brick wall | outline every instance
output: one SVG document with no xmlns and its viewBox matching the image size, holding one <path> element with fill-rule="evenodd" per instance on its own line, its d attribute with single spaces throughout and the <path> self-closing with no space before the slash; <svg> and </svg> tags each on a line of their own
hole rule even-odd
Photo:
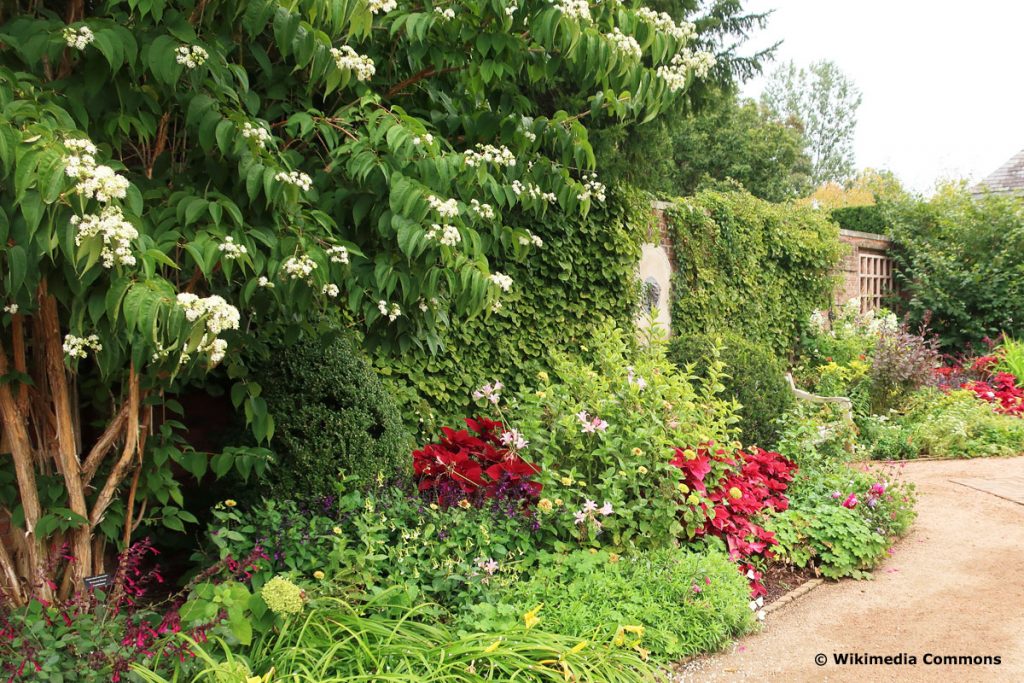
<svg viewBox="0 0 1024 683">
<path fill-rule="evenodd" d="M 842 279 L 835 293 L 835 302 L 840 304 L 850 299 L 861 295 L 860 271 L 861 254 L 883 256 L 888 252 L 892 242 L 886 236 L 842 229 L 840 233 L 840 241 L 848 247 L 848 252 L 843 258 L 839 266 L 839 273 Z"/>
</svg>

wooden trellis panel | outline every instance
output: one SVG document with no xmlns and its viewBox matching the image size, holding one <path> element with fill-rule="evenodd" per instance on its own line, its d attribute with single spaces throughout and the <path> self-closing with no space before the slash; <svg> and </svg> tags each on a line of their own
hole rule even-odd
<svg viewBox="0 0 1024 683">
<path fill-rule="evenodd" d="M 860 302 L 862 312 L 881 308 L 883 304 L 883 299 L 893 288 L 892 266 L 892 260 L 883 254 L 860 252 L 859 259 Z"/>
</svg>

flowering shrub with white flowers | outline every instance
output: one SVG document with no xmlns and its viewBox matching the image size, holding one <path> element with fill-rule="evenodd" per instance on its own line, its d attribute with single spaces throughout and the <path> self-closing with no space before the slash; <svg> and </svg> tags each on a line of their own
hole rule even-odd
<svg viewBox="0 0 1024 683">
<path fill-rule="evenodd" d="M 151 499 L 179 503 L 167 459 L 148 456 L 163 438 L 150 438 L 147 417 L 168 393 L 218 364 L 233 384 L 230 395 L 260 441 L 270 439 L 274 427 L 242 355 L 254 334 L 303 325 L 336 308 L 383 348 L 438 347 L 438 322 L 494 310 L 515 291 L 510 277 L 490 270 L 492 257 L 526 260 L 543 245 L 530 233 L 504 220 L 513 213 L 586 213 L 605 198 L 585 126 L 603 120 L 640 121 L 672 107 L 683 86 L 658 74 L 676 55 L 704 55 L 697 36 L 623 7 L 572 2 L 495 5 L 478 0 L 439 12 L 390 0 L 342 3 L 325 12 L 320 2 L 229 1 L 211 9 L 191 2 L 69 2 L 65 11 L 21 1 L 7 8 L 0 31 L 0 181 L 3 189 L 0 253 L 5 312 L 0 319 L 0 405 L 17 481 L 17 494 L 3 504 L 24 507 L 16 558 L 0 557 L 5 592 L 19 594 L 9 577 L 46 575 L 50 540 L 67 540 L 78 561 L 56 590 L 68 595 L 87 567 L 103 568 L 98 534 L 122 547 L 140 523 L 182 527 L 174 505 L 153 506 Z M 108 400 L 91 419 L 107 419 L 96 435 L 82 429 L 71 381 Z M 67 492 L 57 500 L 40 501 L 33 467 L 56 457 L 46 471 L 61 471 Z M 100 341 L 62 351 L 64 336 Z M 574 113 L 553 105 L 574 98 L 583 106 Z M 57 434 L 55 444 L 35 442 L 38 434 Z M 686 85 L 700 77 L 696 60 L 688 73 Z M 180 455 L 199 473 L 199 460 Z"/>
</svg>

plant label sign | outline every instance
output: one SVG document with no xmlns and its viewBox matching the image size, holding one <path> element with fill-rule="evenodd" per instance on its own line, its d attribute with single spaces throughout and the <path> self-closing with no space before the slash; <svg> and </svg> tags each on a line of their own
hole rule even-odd
<svg viewBox="0 0 1024 683">
<path fill-rule="evenodd" d="M 103 588 L 112 584 L 113 582 L 113 578 L 111 574 L 107 573 L 106 573 L 84 578 L 85 587 L 90 590 L 94 590 L 99 588 Z"/>
</svg>

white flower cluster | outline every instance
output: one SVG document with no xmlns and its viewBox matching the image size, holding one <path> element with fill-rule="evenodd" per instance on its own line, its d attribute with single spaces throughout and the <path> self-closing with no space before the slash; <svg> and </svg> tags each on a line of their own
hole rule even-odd
<svg viewBox="0 0 1024 683">
<path fill-rule="evenodd" d="M 502 291 L 507 292 L 512 288 L 513 282 L 512 278 L 509 276 L 496 271 L 489 277 L 490 281 L 498 286 Z"/>
<path fill-rule="evenodd" d="M 263 288 L 274 288 L 276 285 L 265 276 L 259 276 L 257 283 L 258 287 Z"/>
<path fill-rule="evenodd" d="M 289 257 L 282 266 L 283 270 L 288 277 L 293 280 L 308 278 L 318 266 L 316 262 L 306 254 L 295 257 Z"/>
<path fill-rule="evenodd" d="M 189 69 L 193 69 L 197 68 L 205 63 L 209 56 L 207 51 L 203 48 L 197 45 L 180 45 L 176 50 L 176 59 L 177 63 L 182 65 Z"/>
<path fill-rule="evenodd" d="M 88 139 L 69 139 L 64 141 L 64 145 L 71 153 L 65 159 L 65 171 L 67 176 L 77 181 L 76 191 L 87 198 L 93 198 L 102 203 L 106 203 L 115 198 L 120 199 L 125 198 L 129 184 L 128 180 L 118 174 L 109 166 L 96 164 L 95 156 L 97 149 Z"/>
<path fill-rule="evenodd" d="M 820 333 L 828 330 L 829 322 L 828 314 L 824 311 L 817 309 L 815 309 L 812 313 L 809 320 L 810 327 L 815 331 Z"/>
<path fill-rule="evenodd" d="M 475 167 L 488 163 L 492 163 L 497 166 L 514 167 L 516 164 L 516 159 L 512 152 L 504 145 L 497 147 L 489 144 L 485 145 L 479 143 L 474 150 L 467 150 L 464 154 L 466 166 Z"/>
<path fill-rule="evenodd" d="M 100 214 L 88 214 L 84 216 L 73 216 L 70 222 L 76 229 L 75 244 L 79 247 L 84 239 L 99 237 L 102 241 L 101 255 L 103 267 L 110 269 L 115 265 L 133 266 L 137 261 L 131 250 L 131 241 L 138 238 L 138 232 L 124 217 L 121 208 L 116 206 L 108 206 L 103 208 Z"/>
<path fill-rule="evenodd" d="M 421 312 L 425 312 L 429 310 L 429 306 L 427 302 L 421 296 L 417 301 L 417 306 Z"/>
<path fill-rule="evenodd" d="M 470 210 L 479 217 L 486 220 L 491 220 L 495 218 L 495 211 L 489 204 L 481 203 L 475 199 L 471 199 Z"/>
<path fill-rule="evenodd" d="M 443 9 L 439 7 L 435 7 L 434 12 L 440 16 L 444 20 L 451 20 L 455 18 L 455 13 L 453 9 L 449 8 Z"/>
<path fill-rule="evenodd" d="M 542 238 L 535 234 L 527 230 L 528 235 L 519 237 L 519 244 L 526 246 L 531 244 L 538 248 L 543 246 L 543 242 Z"/>
<path fill-rule="evenodd" d="M 240 318 L 238 309 L 226 302 L 222 297 L 215 295 L 203 298 L 191 293 L 179 293 L 176 302 L 184 309 L 187 321 L 194 322 L 202 317 L 207 316 L 205 324 L 206 331 L 199 343 L 197 351 L 208 353 L 211 364 L 216 364 L 223 360 L 228 347 L 227 342 L 217 337 L 222 331 L 239 328 Z M 184 352 L 179 359 L 180 365 L 190 362 L 190 356 Z"/>
<path fill-rule="evenodd" d="M 206 327 L 208 333 L 215 336 L 228 329 L 239 329 L 240 317 L 238 309 L 217 295 L 201 298 L 194 294 L 185 292 L 177 294 L 177 303 L 184 309 L 187 321 L 194 322 L 204 316 L 208 316 Z"/>
<path fill-rule="evenodd" d="M 78 337 L 71 334 L 66 334 L 63 344 L 63 349 L 66 354 L 72 358 L 84 359 L 87 355 L 87 351 L 90 349 L 96 352 L 101 351 L 103 347 L 98 336 L 94 334 L 84 337 Z"/>
<path fill-rule="evenodd" d="M 510 17 L 514 15 L 519 8 L 518 3 L 514 0 L 512 0 L 504 9 L 506 15 Z"/>
<path fill-rule="evenodd" d="M 696 78 L 705 78 L 716 63 L 714 55 L 708 52 L 695 52 L 685 47 L 681 52 L 673 56 L 669 65 L 658 66 L 657 75 L 665 80 L 671 90 L 676 91 L 685 88 L 688 71 L 692 70 Z"/>
<path fill-rule="evenodd" d="M 584 201 L 594 199 L 600 202 L 604 202 L 606 198 L 606 186 L 602 183 L 598 181 L 596 173 L 589 174 L 582 177 L 583 190 L 579 193 L 577 197 L 579 201 Z"/>
<path fill-rule="evenodd" d="M 3 311 L 7 313 L 14 315 L 18 313 L 19 309 L 19 305 L 16 303 L 12 303 L 3 307 Z"/>
<path fill-rule="evenodd" d="M 282 171 L 275 174 L 275 180 L 298 187 L 304 191 L 309 191 L 312 186 L 312 180 L 310 176 L 304 172 L 296 171 L 286 172 Z"/>
<path fill-rule="evenodd" d="M 392 322 L 402 315 L 400 306 L 396 303 L 389 304 L 384 300 L 380 300 L 378 303 L 378 309 L 382 315 L 387 317 Z"/>
<path fill-rule="evenodd" d="M 643 7 L 636 10 L 636 14 L 640 19 L 644 20 L 653 25 L 655 29 L 667 33 L 679 42 L 684 43 L 688 41 L 695 36 L 696 32 L 695 24 L 688 22 L 684 22 L 677 24 L 667 13 L 661 12 L 657 12 L 649 8 Z"/>
<path fill-rule="evenodd" d="M 336 245 L 328 248 L 326 252 L 330 259 L 330 262 L 334 263 L 349 264 L 349 254 L 347 248 L 343 246 Z"/>
<path fill-rule="evenodd" d="M 247 139 L 251 139 L 261 149 L 265 148 L 267 143 L 271 141 L 271 136 L 270 132 L 260 125 L 254 125 L 248 121 L 243 123 L 242 136 Z"/>
<path fill-rule="evenodd" d="M 368 3 L 369 8 L 372 14 L 385 13 L 385 14 L 394 10 L 397 6 L 397 0 L 369 0 Z"/>
<path fill-rule="evenodd" d="M 358 81 L 365 81 L 371 78 L 375 73 L 375 65 L 372 59 L 366 56 L 359 55 L 354 49 L 347 45 L 340 48 L 332 48 L 331 53 L 338 69 L 354 71 Z"/>
<path fill-rule="evenodd" d="M 537 134 L 529 130 L 524 129 L 522 132 L 525 138 L 531 142 L 535 142 L 537 138 Z"/>
<path fill-rule="evenodd" d="M 524 184 L 517 180 L 512 181 L 512 189 L 517 198 L 525 194 L 532 199 L 540 198 L 554 204 L 558 198 L 552 193 L 546 193 L 537 185 L 531 182 Z"/>
<path fill-rule="evenodd" d="M 454 248 L 462 239 L 461 234 L 457 227 L 449 224 L 442 225 L 432 224 L 426 235 L 427 239 L 439 239 L 440 244 Z M 437 237 L 440 233 L 440 238 Z"/>
<path fill-rule="evenodd" d="M 591 21 L 591 16 L 589 8 L 589 4 L 587 0 L 557 0 L 554 5 L 563 15 L 580 20 Z"/>
<path fill-rule="evenodd" d="M 229 260 L 235 260 L 247 254 L 247 248 L 243 245 L 234 242 L 234 238 L 231 236 L 226 236 L 223 243 L 218 246 L 218 250 L 225 256 L 223 257 Z"/>
<path fill-rule="evenodd" d="M 67 46 L 70 48 L 82 51 L 94 40 L 94 34 L 90 28 L 86 26 L 82 26 L 77 29 L 69 26 L 63 29 L 62 36 Z"/>
<path fill-rule="evenodd" d="M 413 137 L 412 141 L 415 146 L 426 145 L 432 144 L 434 138 L 431 133 L 426 133 L 421 136 L 419 135 Z"/>
<path fill-rule="evenodd" d="M 458 205 L 455 199 L 442 200 L 433 195 L 428 195 L 426 200 L 430 207 L 438 213 L 440 217 L 445 218 L 455 217 L 459 215 L 459 210 Z"/>
<path fill-rule="evenodd" d="M 340 288 L 334 283 L 325 285 L 322 289 L 322 293 L 327 296 L 333 298 L 339 297 L 340 292 Z"/>
<path fill-rule="evenodd" d="M 611 33 L 604 34 L 605 38 L 612 43 L 614 49 L 626 56 L 639 60 L 642 56 L 642 50 L 639 44 L 633 36 L 623 34 L 618 27 L 615 27 Z"/>
</svg>

